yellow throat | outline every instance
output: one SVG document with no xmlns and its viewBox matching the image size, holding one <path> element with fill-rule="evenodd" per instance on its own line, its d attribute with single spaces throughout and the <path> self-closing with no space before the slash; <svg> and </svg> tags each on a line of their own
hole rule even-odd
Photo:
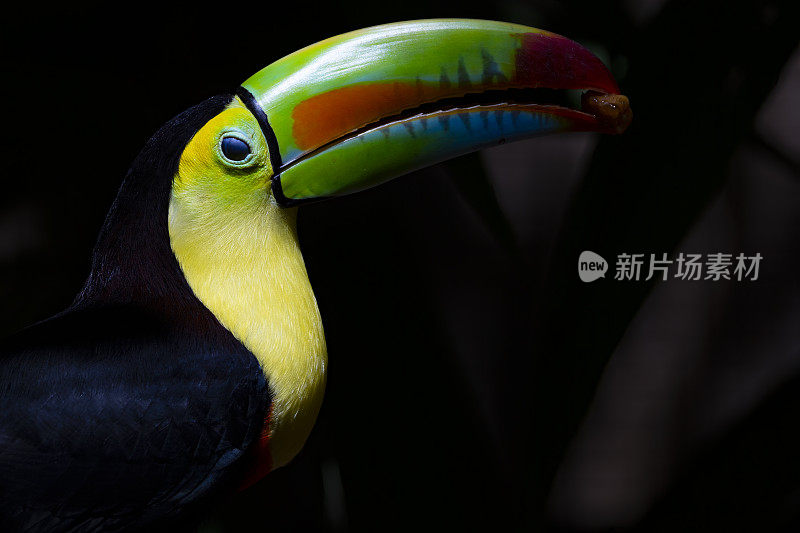
<svg viewBox="0 0 800 533">
<path fill-rule="evenodd" d="M 285 465 L 300 451 L 313 426 L 324 395 L 327 355 L 321 319 L 298 244 L 296 230 L 296 209 L 283 209 L 277 205 L 271 195 L 268 182 L 246 185 L 228 196 L 211 191 L 220 185 L 201 167 L 209 162 L 195 156 L 211 139 L 204 139 L 205 128 L 196 134 L 185 150 L 174 182 L 169 209 L 169 231 L 172 249 L 193 292 L 228 330 L 256 356 L 270 385 L 273 398 L 269 445 L 273 469 Z M 247 128 L 246 112 L 235 103 L 221 115 L 221 120 L 230 120 L 226 112 L 242 113 L 242 121 Z"/>
</svg>

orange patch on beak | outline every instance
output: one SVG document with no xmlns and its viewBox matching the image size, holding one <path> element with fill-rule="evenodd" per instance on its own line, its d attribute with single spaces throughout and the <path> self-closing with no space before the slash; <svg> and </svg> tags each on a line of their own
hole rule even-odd
<svg viewBox="0 0 800 533">
<path fill-rule="evenodd" d="M 380 82 L 344 87 L 313 96 L 297 105 L 292 113 L 293 123 L 292 133 L 297 147 L 303 150 L 313 150 L 354 130 L 385 117 L 436 99 L 441 91 L 418 80 L 416 84 L 393 82 Z"/>
</svg>

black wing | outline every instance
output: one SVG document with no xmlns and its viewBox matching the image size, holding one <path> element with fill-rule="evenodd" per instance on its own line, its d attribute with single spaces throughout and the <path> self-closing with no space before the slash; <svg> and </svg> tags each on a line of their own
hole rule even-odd
<svg viewBox="0 0 800 533">
<path fill-rule="evenodd" d="M 225 331 L 213 333 L 178 326 L 144 310 L 121 307 L 72 311 L 28 329 L 11 340 L 0 359 L 0 524 L 1 530 L 62 531 L 111 530 L 141 527 L 178 514 L 233 480 L 245 450 L 260 432 L 270 399 L 267 384 L 255 357 Z"/>
</svg>

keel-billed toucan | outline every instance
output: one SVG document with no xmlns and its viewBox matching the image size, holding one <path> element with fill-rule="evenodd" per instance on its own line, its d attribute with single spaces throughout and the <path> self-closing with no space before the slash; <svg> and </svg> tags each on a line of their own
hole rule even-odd
<svg viewBox="0 0 800 533">
<path fill-rule="evenodd" d="M 172 119 L 149 140 L 130 168 L 102 227 L 86 284 L 68 309 L 13 336 L 3 344 L 0 359 L 0 530 L 85 531 L 151 527 L 182 514 L 213 496 L 244 487 L 293 459 L 303 445 L 317 417 L 325 387 L 327 356 L 322 324 L 297 241 L 295 222 L 298 204 L 366 189 L 418 168 L 488 146 L 550 132 L 573 131 L 621 132 L 631 119 L 627 101 L 600 60 L 578 44 L 556 34 L 512 24 L 472 20 L 427 20 L 384 25 L 333 37 L 280 59 L 248 79 L 231 95 L 213 97 Z M 583 90 L 582 111 L 552 103 L 554 93 Z"/>
</svg>

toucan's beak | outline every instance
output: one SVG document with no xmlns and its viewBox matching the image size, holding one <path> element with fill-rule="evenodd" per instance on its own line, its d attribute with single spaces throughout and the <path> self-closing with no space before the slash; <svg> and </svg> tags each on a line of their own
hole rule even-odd
<svg viewBox="0 0 800 533">
<path fill-rule="evenodd" d="M 444 19 L 406 22 L 373 27 L 334 37 L 300 50 L 264 68 L 245 82 L 238 94 L 260 119 L 271 149 L 274 197 L 284 206 L 363 190 L 411 171 L 485 147 L 551 132 L 576 131 L 622 132 L 632 119 L 628 102 L 601 61 L 576 42 L 551 33 L 519 25 L 489 21 Z M 581 111 L 554 104 L 554 98 L 569 90 L 584 91 Z"/>
</svg>

